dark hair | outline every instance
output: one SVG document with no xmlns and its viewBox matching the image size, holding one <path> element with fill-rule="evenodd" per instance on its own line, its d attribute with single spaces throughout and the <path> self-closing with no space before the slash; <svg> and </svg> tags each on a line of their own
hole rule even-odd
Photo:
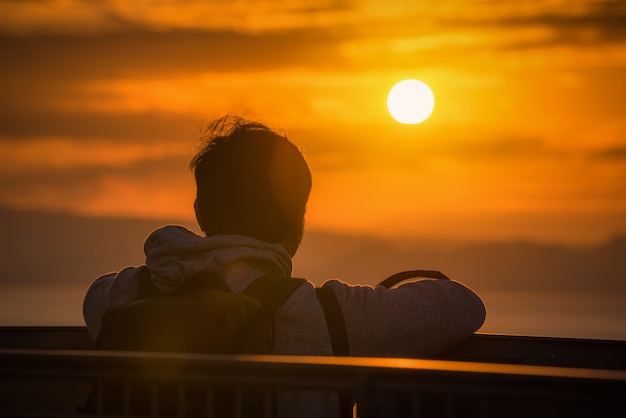
<svg viewBox="0 0 626 418">
<path fill-rule="evenodd" d="M 290 243 L 288 250 L 294 254 L 302 236 L 305 209 L 312 183 L 310 170 L 303 156 L 297 147 L 284 136 L 280 135 L 261 123 L 246 120 L 237 116 L 228 115 L 210 123 L 202 133 L 203 146 L 192 160 L 190 166 L 194 173 L 197 187 L 196 214 L 199 224 L 207 236 L 222 234 L 235 234 L 251 236 L 267 242 Z"/>
</svg>

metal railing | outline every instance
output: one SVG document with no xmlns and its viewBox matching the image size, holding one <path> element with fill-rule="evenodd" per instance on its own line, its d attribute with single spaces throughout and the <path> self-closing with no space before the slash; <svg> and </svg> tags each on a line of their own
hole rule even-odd
<svg viewBox="0 0 626 418">
<path fill-rule="evenodd" d="M 333 397 L 337 393 L 348 393 L 356 403 L 355 412 L 359 418 L 384 417 L 626 417 L 626 371 L 613 370 L 414 359 L 207 355 L 172 353 L 102 352 L 85 350 L 0 349 L 0 416 L 17 417 L 78 416 L 78 408 L 91 396 L 91 409 L 86 412 L 93 416 L 226 416 L 248 416 L 247 405 L 253 405 L 258 416 L 273 416 L 273 395 L 283 390 L 324 392 Z"/>
</svg>

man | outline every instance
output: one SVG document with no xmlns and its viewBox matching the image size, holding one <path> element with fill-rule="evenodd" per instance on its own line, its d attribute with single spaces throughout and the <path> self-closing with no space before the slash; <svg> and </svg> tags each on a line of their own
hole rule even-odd
<svg viewBox="0 0 626 418">
<path fill-rule="evenodd" d="M 195 209 L 197 220 L 206 237 L 201 237 L 181 227 L 169 226 L 154 231 L 145 242 L 146 263 L 151 283 L 162 293 L 171 293 L 191 278 L 203 274 L 220 277 L 232 291 L 240 292 L 256 279 L 265 275 L 291 277 L 293 259 L 303 234 L 305 209 L 312 183 L 309 168 L 298 148 L 287 139 L 261 124 L 236 117 L 228 116 L 211 123 L 205 133 L 204 145 L 191 162 L 197 186 Z M 469 289 L 452 280 L 424 280 L 412 282 L 390 289 L 366 286 L 352 286 L 337 280 L 329 280 L 322 286 L 332 290 L 343 313 L 350 356 L 411 357 L 430 355 L 450 348 L 479 329 L 485 319 L 485 308 L 480 298 Z M 333 355 L 328 328 L 313 283 L 305 282 L 293 293 L 275 314 L 274 354 L 295 355 Z M 100 330 L 102 317 L 106 310 L 137 297 L 146 266 L 126 268 L 118 273 L 102 276 L 91 285 L 84 300 L 84 317 L 91 335 L 96 338 Z M 327 394 L 283 392 L 278 394 L 277 410 L 280 417 L 337 416 L 337 398 Z"/>
</svg>

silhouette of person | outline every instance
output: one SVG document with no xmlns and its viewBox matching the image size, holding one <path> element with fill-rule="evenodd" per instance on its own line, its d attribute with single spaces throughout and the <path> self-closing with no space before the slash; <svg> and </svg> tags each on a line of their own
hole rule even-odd
<svg viewBox="0 0 626 418">
<path fill-rule="evenodd" d="M 309 167 L 301 152 L 286 136 L 277 133 L 260 123 L 233 116 L 226 116 L 209 124 L 203 136 L 203 145 L 191 162 L 197 188 L 195 207 L 196 218 L 205 236 L 199 236 L 180 226 L 166 226 L 153 232 L 145 242 L 146 266 L 128 268 L 98 278 L 91 285 L 84 299 L 84 317 L 92 338 L 97 338 L 104 313 L 110 308 L 136 298 L 140 292 L 141 279 L 147 269 L 150 282 L 163 294 L 172 293 L 190 278 L 204 273 L 218 276 L 233 292 L 241 292 L 256 279 L 265 275 L 292 277 L 292 261 L 303 235 L 305 212 L 312 183 Z M 480 328 L 485 320 L 485 308 L 482 301 L 472 290 L 453 280 L 417 280 L 391 288 L 349 285 L 336 278 L 325 282 L 322 287 L 332 291 L 343 315 L 350 356 L 409 357 L 429 356 L 451 348 Z M 313 284 L 305 281 L 275 313 L 274 354 L 331 356 L 333 352 L 328 327 Z M 337 394 L 317 392 L 296 393 L 287 391 L 278 393 L 277 408 L 279 417 L 339 417 Z"/>
</svg>

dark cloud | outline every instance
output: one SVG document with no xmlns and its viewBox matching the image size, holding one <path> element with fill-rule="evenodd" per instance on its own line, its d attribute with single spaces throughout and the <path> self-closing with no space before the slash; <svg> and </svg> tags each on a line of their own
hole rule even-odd
<svg viewBox="0 0 626 418">
<path fill-rule="evenodd" d="M 65 184 L 70 182 L 83 183 L 91 183 L 96 179 L 107 175 L 121 178 L 142 177 L 150 178 L 157 177 L 159 173 L 190 173 L 189 167 L 190 156 L 168 155 L 156 158 L 147 154 L 145 158 L 123 164 L 118 163 L 112 164 L 107 161 L 100 163 L 96 160 L 88 165 L 78 165 L 52 168 L 46 165 L 39 169 L 35 166 L 29 166 L 27 171 L 20 173 L 19 180 L 11 173 L 0 173 L 1 189 L 6 190 L 9 186 L 10 181 L 14 183 L 13 188 L 18 188 L 23 185 L 32 183 L 47 184 Z"/>
<path fill-rule="evenodd" d="M 533 48 L 558 44 L 576 45 L 594 45 L 602 43 L 622 43 L 626 38 L 626 2 L 602 2 L 592 4 L 585 14 L 574 14 L 564 6 L 562 13 L 541 13 L 522 17 L 513 15 L 492 19 L 469 19 L 413 17 L 399 17 L 379 18 L 367 23 L 338 24 L 333 26 L 297 28 L 249 33 L 221 30 L 180 29 L 152 30 L 139 22 L 123 21 L 122 16 L 108 16 L 120 29 L 109 32 L 77 35 L 63 34 L 0 35 L 0 56 L 4 57 L 0 72 L 0 78 L 32 78 L 52 80 L 107 79 L 121 77 L 162 76 L 185 73 L 230 72 L 251 72 L 289 67 L 306 67 L 318 70 L 331 69 L 337 70 L 360 69 L 359 57 L 345 58 L 341 48 L 347 41 L 444 35 L 468 28 L 479 30 L 490 29 L 521 32 L 524 28 L 543 27 L 550 29 L 551 34 L 543 39 L 509 40 L 505 33 L 501 38 L 501 48 L 518 49 Z M 439 60 L 461 59 L 459 52 L 468 49 L 475 53 L 493 46 L 476 43 L 455 47 L 453 56 L 442 52 L 428 51 L 428 55 L 421 55 L 418 50 L 408 55 L 384 50 L 379 61 L 368 59 L 367 68 L 413 66 L 426 59 L 433 65 Z M 315 14 L 316 10 L 297 9 L 298 14 Z M 350 6 L 339 2 L 329 7 L 342 9 Z"/>
<path fill-rule="evenodd" d="M 554 152 L 547 148 L 545 140 L 539 138 L 509 137 L 500 137 L 486 141 L 478 140 L 467 142 L 467 141 L 455 146 L 463 155 L 479 158 L 508 158 L 523 159 L 541 156 Z"/>
<path fill-rule="evenodd" d="M 51 110 L 39 110 L 13 109 L 8 106 L 2 106 L 3 110 L 0 114 L 0 135 L 5 140 L 18 140 L 23 138 L 44 137 L 56 137 L 80 139 L 105 139 L 113 142 L 120 141 L 131 141 L 148 142 L 162 140 L 181 142 L 189 142 L 197 137 L 200 128 L 205 121 L 196 116 L 183 114 L 151 112 L 143 113 L 121 113 L 67 112 Z"/>
<path fill-rule="evenodd" d="M 325 30 L 303 29 L 259 34 L 244 34 L 232 32 L 211 32 L 196 30 L 177 30 L 160 32 L 144 30 L 76 36 L 70 35 L 40 35 L 22 36 L 0 35 L 0 55 L 6 57 L 0 70 L 0 77 L 41 77 L 51 79 L 94 79 L 149 75 L 166 75 L 196 72 L 256 71 L 291 66 L 328 66 L 340 59 L 336 42 L 346 36 Z"/>
<path fill-rule="evenodd" d="M 101 191 L 98 185 L 98 178 L 108 170 L 101 167 L 93 167 L 89 169 L 62 169 L 54 170 L 42 168 L 40 169 L 35 168 L 28 172 L 17 175 L 0 175 L 0 188 L 2 192 L 0 197 L 2 204 L 11 204 L 16 201 L 20 202 L 25 200 L 31 203 L 35 200 L 44 201 L 39 203 L 40 206 L 63 204 L 73 203 L 90 200 L 98 197 Z"/>
<path fill-rule="evenodd" d="M 626 161 L 626 144 L 607 148 L 595 152 L 591 154 L 591 158 L 595 160 L 609 161 L 613 161 L 622 163 Z"/>
<path fill-rule="evenodd" d="M 590 10 L 583 14 L 573 14 L 565 6 L 563 12 L 559 14 L 552 13 L 542 14 L 526 17 L 513 17 L 499 20 L 496 25 L 512 29 L 527 27 L 544 27 L 550 29 L 552 33 L 550 37 L 542 41 L 524 41 L 510 45 L 511 48 L 528 48 L 542 46 L 564 44 L 574 46 L 605 44 L 622 44 L 626 38 L 626 2 L 620 1 L 606 1 L 592 4 Z"/>
<path fill-rule="evenodd" d="M 392 165 L 398 167 L 411 167 L 411 171 L 420 172 L 422 166 L 429 166 L 434 158 L 445 158 L 465 162 L 472 161 L 489 163 L 495 161 L 518 162 L 531 162 L 541 159 L 568 158 L 573 155 L 573 151 L 566 148 L 550 146 L 547 138 L 518 136 L 511 132 L 496 132 L 483 129 L 470 132 L 463 129 L 452 128 L 444 130 L 426 125 L 411 127 L 405 125 L 380 128 L 356 127 L 345 127 L 329 129 L 324 128 L 289 131 L 289 136 L 302 146 L 305 154 L 313 163 L 315 170 L 333 170 L 362 169 L 378 165 Z"/>
<path fill-rule="evenodd" d="M 57 168 L 29 166 L 26 172 L 20 173 L 18 177 L 13 173 L 0 174 L 0 190 L 2 190 L 0 201 L 5 204 L 24 200 L 31 201 L 33 197 L 37 197 L 41 200 L 47 197 L 55 199 L 42 205 L 52 204 L 55 206 L 88 201 L 99 197 L 102 193 L 101 184 L 103 179 L 117 179 L 122 183 L 140 182 L 147 185 L 153 184 L 155 189 L 161 188 L 168 184 L 192 184 L 192 176 L 188 168 L 189 158 L 178 156 L 166 156 L 159 159 L 146 159 L 122 165 L 92 164 Z"/>
<path fill-rule="evenodd" d="M 563 45 L 572 46 L 595 46 L 603 44 L 622 44 L 626 38 L 626 1 L 601 1 L 589 4 L 585 11 L 581 13 L 565 5 L 558 12 L 550 11 L 543 11 L 534 14 L 530 13 L 522 15 L 513 13 L 495 18 L 476 18 L 470 19 L 444 18 L 439 22 L 449 30 L 462 28 L 503 30 L 509 32 L 517 32 L 519 36 L 514 37 L 512 41 L 504 33 L 500 38 L 499 49 L 508 50 L 518 50 L 539 48 Z M 532 37 L 524 40 L 523 31 L 532 28 L 543 28 L 548 30 L 547 36 L 540 38 Z M 486 2 L 481 7 L 491 7 L 490 2 Z"/>
</svg>

